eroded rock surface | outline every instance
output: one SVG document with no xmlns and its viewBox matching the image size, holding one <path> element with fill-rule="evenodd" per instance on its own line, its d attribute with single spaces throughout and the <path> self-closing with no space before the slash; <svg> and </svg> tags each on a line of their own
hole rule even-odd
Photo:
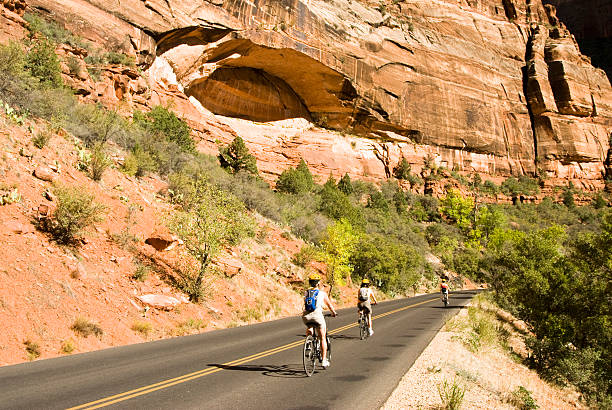
<svg viewBox="0 0 612 410">
<path fill-rule="evenodd" d="M 143 1 L 32 0 L 31 5 L 43 7 L 84 35 L 94 38 L 107 35 L 127 46 L 154 83 L 148 103 L 174 98 L 202 139 L 202 146 L 212 149 L 213 140 L 230 141 L 237 131 L 220 123 L 211 113 L 257 121 L 283 120 L 298 117 L 310 119 L 323 126 L 363 137 L 349 150 L 338 134 L 305 131 L 299 134 L 298 143 L 246 134 L 247 145 L 259 147 L 259 166 L 271 174 L 280 173 L 278 158 L 291 163 L 299 154 L 331 149 L 317 158 L 329 158 L 320 174 L 349 172 L 354 175 L 384 178 L 402 155 L 418 167 L 426 155 L 434 155 L 439 163 L 459 170 L 502 175 L 545 172 L 552 178 L 584 179 L 590 188 L 601 188 L 612 123 L 612 89 L 603 71 L 593 68 L 581 54 L 573 38 L 555 16 L 554 6 L 543 6 L 541 0 L 407 0 L 389 3 L 332 0 L 247 2 L 242 0 L 220 2 L 159 0 Z M 130 93 L 127 85 L 117 98 Z M 84 25 L 88 21 L 97 21 L 98 25 Z"/>
</svg>

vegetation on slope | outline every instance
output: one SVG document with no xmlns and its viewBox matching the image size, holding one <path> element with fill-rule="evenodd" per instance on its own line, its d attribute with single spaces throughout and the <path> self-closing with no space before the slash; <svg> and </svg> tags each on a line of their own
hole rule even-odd
<svg viewBox="0 0 612 410">
<path fill-rule="evenodd" d="M 242 238 L 254 235 L 254 226 L 247 211 L 252 211 L 291 227 L 292 232 L 317 248 L 311 255 L 328 263 L 330 280 L 334 285 L 369 277 L 379 289 L 391 296 L 423 288 L 435 289 L 440 266 L 433 265 L 424 258 L 430 253 L 439 256 L 445 268 L 491 284 L 500 303 L 528 323 L 533 334 L 531 363 L 558 383 L 571 382 L 580 388 L 592 402 L 610 406 L 612 370 L 611 317 L 608 309 L 612 271 L 612 216 L 605 199 L 599 195 L 590 206 L 576 207 L 573 186 L 564 191 L 562 205 L 548 198 L 539 204 L 521 203 L 518 198 L 539 191 L 539 181 L 528 177 L 508 178 L 500 187 L 475 175 L 472 179 L 450 172 L 470 192 L 469 196 L 451 187 L 441 199 L 403 191 L 395 178 L 379 186 L 350 179 L 347 174 L 337 183 L 332 176 L 322 185 L 317 184 L 305 161 L 279 175 L 275 190 L 258 178 L 256 165 L 241 139 L 220 150 L 221 167 L 217 158 L 197 153 L 187 125 L 166 107 L 155 107 L 150 113 L 135 112 L 131 120 L 96 105 L 82 105 L 62 83 L 52 35 L 36 30 L 28 41 L 0 46 L 0 98 L 21 114 L 40 117 L 80 138 L 94 153 L 111 140 L 129 153 L 122 167 L 127 174 L 140 176 L 152 171 L 168 178 L 170 199 L 180 207 L 170 225 L 182 238 L 199 268 L 185 273 L 177 283 L 195 302 L 201 298 L 203 282 L 211 258 L 222 245 L 239 243 Z M 442 178 L 445 173 L 426 158 L 427 176 L 422 181 L 404 160 L 394 171 L 394 176 L 415 186 Z M 502 192 L 514 198 L 515 205 L 481 204 L 479 198 Z M 59 236 L 69 243 L 79 229 Z M 103 168 L 90 175 L 99 180 Z"/>
</svg>

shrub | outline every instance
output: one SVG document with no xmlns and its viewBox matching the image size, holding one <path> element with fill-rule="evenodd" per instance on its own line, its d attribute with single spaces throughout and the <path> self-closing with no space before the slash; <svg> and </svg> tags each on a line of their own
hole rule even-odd
<svg viewBox="0 0 612 410">
<path fill-rule="evenodd" d="M 536 402 L 531 395 L 531 393 L 526 388 L 522 386 L 518 386 L 516 390 L 513 391 L 510 397 L 510 403 L 520 410 L 534 410 L 539 408 Z"/>
<path fill-rule="evenodd" d="M 398 179 L 403 180 L 408 180 L 410 176 L 411 172 L 411 166 L 408 162 L 405 157 L 402 157 L 399 163 L 393 169 L 393 176 Z"/>
<path fill-rule="evenodd" d="M 256 158 L 250 153 L 243 140 L 240 136 L 237 136 L 229 146 L 222 147 L 220 148 L 218 157 L 220 161 L 221 167 L 226 169 L 235 174 L 241 170 L 244 170 L 254 175 L 258 174 L 256 163 Z"/>
<path fill-rule="evenodd" d="M 311 261 L 315 259 L 317 253 L 316 249 L 312 246 L 306 244 L 301 247 L 300 251 L 295 254 L 292 258 L 292 262 L 296 265 L 303 267 L 306 267 Z"/>
<path fill-rule="evenodd" d="M 51 137 L 50 133 L 46 131 L 38 132 L 36 136 L 32 138 L 32 142 L 35 147 L 39 149 L 40 149 L 44 148 L 50 139 Z"/>
<path fill-rule="evenodd" d="M 457 224 L 460 229 L 465 230 L 469 229 L 471 225 L 471 216 L 474 206 L 474 200 L 470 197 L 464 198 L 458 190 L 451 189 L 443 199 L 442 197 L 442 205 L 441 212 L 451 221 Z"/>
<path fill-rule="evenodd" d="M 353 192 L 353 186 L 351 182 L 350 176 L 346 172 L 345 174 L 338 182 L 337 186 L 338 190 L 339 190 L 347 196 L 352 194 Z"/>
<path fill-rule="evenodd" d="M 189 253 L 198 261 L 199 265 L 197 273 L 188 273 L 182 278 L 184 282 L 181 286 L 188 294 L 193 301 L 199 301 L 202 296 L 202 285 L 209 264 L 222 245 L 239 243 L 242 238 L 254 235 L 254 222 L 247 214 L 244 205 L 240 202 L 234 196 L 211 185 L 202 177 L 190 181 L 190 188 L 195 201 L 189 208 L 174 215 L 170 223 L 170 229 L 176 233 L 182 238 Z"/>
<path fill-rule="evenodd" d="M 29 32 L 29 37 L 33 38 L 37 35 L 41 35 L 56 43 L 61 43 L 84 48 L 88 48 L 88 45 L 81 39 L 62 27 L 56 22 L 47 20 L 37 15 L 28 12 L 24 14 L 23 18 L 28 22 L 27 28 Z"/>
<path fill-rule="evenodd" d="M 345 218 L 336 222 L 332 225 L 328 226 L 325 236 L 321 244 L 321 259 L 326 262 L 328 273 L 328 281 L 332 284 L 343 284 L 345 279 L 349 279 L 353 269 L 350 259 L 354 251 L 359 240 L 359 235 Z"/>
<path fill-rule="evenodd" d="M 153 329 L 151 323 L 142 321 L 136 321 L 132 324 L 131 329 L 147 338 Z"/>
<path fill-rule="evenodd" d="M 89 176 L 95 181 L 100 181 L 105 171 L 112 163 L 108 157 L 105 152 L 103 143 L 97 143 L 92 150 L 90 159 L 89 164 Z"/>
<path fill-rule="evenodd" d="M 141 177 L 145 176 L 149 172 L 155 171 L 157 167 L 154 159 L 149 152 L 145 151 L 139 146 L 136 146 L 125 159 L 122 165 L 121 170 L 128 175 L 132 176 Z"/>
<path fill-rule="evenodd" d="M 137 264 L 137 268 L 136 269 L 132 275 L 132 279 L 143 282 L 147 279 L 150 272 L 150 269 L 146 266 L 142 264 Z"/>
<path fill-rule="evenodd" d="M 84 229 L 101 220 L 102 214 L 105 208 L 104 206 L 93 201 L 94 197 L 81 189 L 77 187 L 60 187 L 52 189 L 57 199 L 57 207 L 51 216 L 41 221 L 40 226 L 41 229 L 51 234 L 54 239 L 60 243 L 64 244 L 75 243 L 78 238 L 82 233 Z"/>
<path fill-rule="evenodd" d="M 71 339 L 67 339 L 61 342 L 61 352 L 65 354 L 71 354 L 75 349 L 74 341 Z"/>
<path fill-rule="evenodd" d="M 438 389 L 439 395 L 443 405 L 443 408 L 449 410 L 457 410 L 461 407 L 464 397 L 465 391 L 465 387 L 460 386 L 454 378 L 452 384 L 445 379 L 442 383 L 438 385 Z"/>
<path fill-rule="evenodd" d="M 314 182 L 313 177 L 308 168 L 308 167 L 303 159 L 301 159 L 299 165 L 294 169 L 290 168 L 282 172 L 276 183 L 276 188 L 279 192 L 283 192 L 293 194 L 297 194 L 309 192 L 314 188 Z"/>
<path fill-rule="evenodd" d="M 29 339 L 27 339 L 24 343 L 26 351 L 28 358 L 28 360 L 33 360 L 37 358 L 41 355 L 40 347 L 38 343 L 34 342 Z"/>
<path fill-rule="evenodd" d="M 195 331 L 199 332 L 202 329 L 206 328 L 207 324 L 202 321 L 203 320 L 190 318 L 178 324 L 174 332 L 172 332 L 178 336 L 181 336 L 192 333 Z"/>
<path fill-rule="evenodd" d="M 127 54 L 111 51 L 104 54 L 103 60 L 111 64 L 118 64 L 128 66 L 134 66 L 135 64 L 134 58 L 126 55 Z"/>
<path fill-rule="evenodd" d="M 337 220 L 344 218 L 354 225 L 359 226 L 363 224 L 363 217 L 358 207 L 352 205 L 348 197 L 333 185 L 325 185 L 320 193 L 320 200 L 318 210 L 327 217 Z"/>
<path fill-rule="evenodd" d="M 85 338 L 93 334 L 94 335 L 99 338 L 103 335 L 104 332 L 100 326 L 84 318 L 78 317 L 70 328 L 73 331 L 77 334 Z"/>
<path fill-rule="evenodd" d="M 149 112 L 145 114 L 136 110 L 134 114 L 134 123 L 143 129 L 154 135 L 161 135 L 167 140 L 175 143 L 185 152 L 195 152 L 195 143 L 190 135 L 190 129 L 188 125 L 167 108 L 160 106 L 156 106 Z"/>
<path fill-rule="evenodd" d="M 61 69 L 59 61 L 55 52 L 55 46 L 48 40 L 42 39 L 35 42 L 33 46 L 28 52 L 25 59 L 25 68 L 44 85 L 54 87 L 59 87 L 63 85 L 61 74 Z"/>
</svg>

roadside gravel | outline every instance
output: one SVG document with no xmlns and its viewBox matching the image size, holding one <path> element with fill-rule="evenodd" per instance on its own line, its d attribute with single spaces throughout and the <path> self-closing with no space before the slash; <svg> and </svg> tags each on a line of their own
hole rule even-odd
<svg viewBox="0 0 612 410">
<path fill-rule="evenodd" d="M 446 381 L 451 386 L 454 382 L 466 390 L 461 408 L 468 409 L 513 409 L 518 407 L 513 404 L 514 393 L 521 386 L 528 390 L 540 409 L 562 409 L 585 408 L 579 400 L 579 394 L 572 390 L 551 386 L 539 378 L 536 372 L 513 360 L 508 352 L 498 345 L 486 346 L 475 353 L 469 350 L 465 341 L 468 334 L 465 325 L 468 321 L 467 309 L 462 309 L 438 334 L 402 379 L 393 393 L 382 407 L 383 410 L 409 409 L 437 409 L 444 408 L 438 389 Z M 521 351 L 521 339 L 517 332 L 512 332 L 510 338 L 510 345 L 517 345 L 515 351 Z"/>
</svg>

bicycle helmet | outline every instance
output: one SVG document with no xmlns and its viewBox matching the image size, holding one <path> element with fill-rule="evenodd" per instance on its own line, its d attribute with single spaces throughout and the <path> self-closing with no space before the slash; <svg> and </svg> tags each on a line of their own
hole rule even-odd
<svg viewBox="0 0 612 410">
<path fill-rule="evenodd" d="M 447 281 L 447 279 L 446 278 L 442 278 L 442 283 L 446 283 Z"/>
<path fill-rule="evenodd" d="M 316 286 L 321 279 L 321 276 L 319 275 L 320 274 L 314 273 L 310 275 L 309 276 L 308 278 L 310 286 L 312 287 Z"/>
<path fill-rule="evenodd" d="M 365 278 L 364 278 L 361 283 L 362 288 L 364 286 L 369 287 L 370 283 L 369 279 Z"/>
</svg>

